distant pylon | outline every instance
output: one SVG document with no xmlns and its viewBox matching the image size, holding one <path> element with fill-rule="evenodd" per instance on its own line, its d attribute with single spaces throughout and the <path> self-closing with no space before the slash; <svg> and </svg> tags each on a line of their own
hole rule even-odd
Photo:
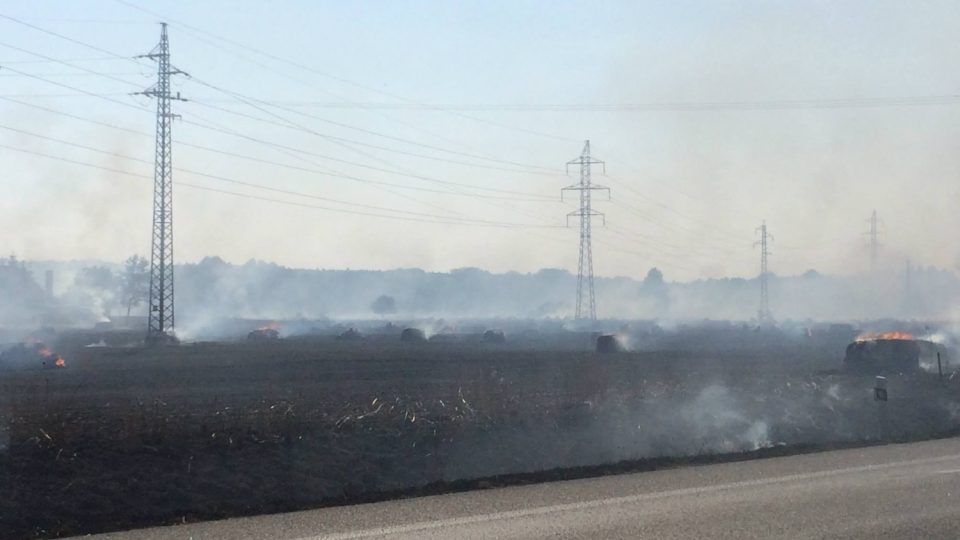
<svg viewBox="0 0 960 540">
<path fill-rule="evenodd" d="M 769 292 L 768 285 L 769 263 L 769 244 L 773 237 L 768 232 L 765 220 L 757 230 L 760 234 L 760 240 L 754 244 L 759 245 L 761 249 L 761 260 L 759 282 L 760 280 L 760 307 L 758 313 L 758 319 L 761 324 L 768 324 L 773 322 L 773 318 L 769 306 Z"/>
<path fill-rule="evenodd" d="M 909 316 L 912 314 L 913 299 L 912 280 L 912 267 L 911 260 L 907 259 L 905 267 L 904 280 L 903 304 L 902 309 L 904 315 Z"/>
<path fill-rule="evenodd" d="M 869 230 L 865 234 L 869 236 L 870 246 L 870 255 L 871 271 L 876 271 L 879 247 L 879 233 L 878 224 L 880 223 L 875 208 L 872 212 L 871 216 L 867 221 L 869 224 Z"/>
<path fill-rule="evenodd" d="M 579 210 L 567 214 L 567 223 L 569 227 L 569 217 L 580 217 L 580 227 L 579 257 L 575 319 L 595 321 L 597 317 L 593 272 L 592 244 L 591 235 L 591 217 L 598 216 L 605 220 L 604 215 L 591 209 L 591 193 L 595 190 L 606 190 L 609 198 L 610 189 L 606 187 L 593 184 L 591 178 L 591 164 L 601 164 L 605 175 L 605 162 L 593 159 L 590 154 L 590 141 L 586 140 L 580 157 L 566 163 L 568 174 L 570 165 L 580 165 L 580 182 L 561 189 L 561 201 L 565 191 L 580 191 L 580 205 Z"/>
<path fill-rule="evenodd" d="M 152 221 L 152 239 L 147 342 L 153 344 L 172 342 L 175 324 L 174 297 L 174 276 L 172 198 L 172 146 L 171 123 L 176 116 L 171 111 L 171 100 L 186 101 L 178 94 L 172 97 L 170 89 L 170 75 L 184 73 L 171 65 L 166 23 L 161 23 L 161 38 L 159 43 L 150 53 L 137 57 L 151 59 L 157 62 L 157 83 L 139 94 L 157 98 L 157 108 L 155 152 L 155 167 Z"/>
</svg>

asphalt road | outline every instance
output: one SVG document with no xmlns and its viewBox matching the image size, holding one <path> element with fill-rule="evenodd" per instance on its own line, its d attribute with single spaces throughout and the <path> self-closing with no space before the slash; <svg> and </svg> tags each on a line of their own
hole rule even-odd
<svg viewBox="0 0 960 540">
<path fill-rule="evenodd" d="M 265 539 L 342 540 L 363 538 L 458 539 L 568 538 L 573 539 L 640 538 L 672 539 L 683 538 L 960 538 L 960 438 L 937 441 L 867 448 L 524 486 L 489 489 L 479 491 L 291 513 L 142 530 L 101 536 L 116 539 Z"/>
</svg>

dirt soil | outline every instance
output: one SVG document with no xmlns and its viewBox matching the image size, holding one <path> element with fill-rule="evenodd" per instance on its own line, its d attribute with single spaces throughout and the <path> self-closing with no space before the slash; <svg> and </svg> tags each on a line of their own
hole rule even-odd
<svg viewBox="0 0 960 540">
<path fill-rule="evenodd" d="M 830 445 L 927 438 L 955 433 L 960 422 L 960 381 L 921 374 L 889 377 L 889 402 L 874 402 L 872 376 L 838 374 L 840 353 L 786 343 L 720 351 L 664 351 L 604 354 L 573 350 L 537 350 L 494 345 L 341 341 L 316 339 L 252 343 L 209 343 L 152 349 L 57 344 L 68 365 L 65 369 L 0 370 L 0 538 L 48 538 L 161 524 L 295 510 L 399 496 L 659 466 L 723 455 L 772 455 Z"/>
</svg>

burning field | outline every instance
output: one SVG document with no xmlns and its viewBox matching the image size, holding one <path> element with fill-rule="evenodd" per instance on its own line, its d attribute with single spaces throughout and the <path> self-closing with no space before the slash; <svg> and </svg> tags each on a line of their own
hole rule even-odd
<svg viewBox="0 0 960 540">
<path fill-rule="evenodd" d="M 754 348 L 595 353 L 589 345 L 579 350 L 543 350 L 493 343 L 401 342 L 394 334 L 389 341 L 275 339 L 157 348 L 65 348 L 71 368 L 7 370 L 0 379 L 0 490 L 0 536 L 7 538 L 53 537 L 137 526 L 283 511 L 515 481 L 532 481 L 566 477 L 571 468 L 617 463 L 634 470 L 724 454 L 768 455 L 812 447 L 953 435 L 960 421 L 960 379 L 917 371 L 889 378 L 889 402 L 874 402 L 873 375 L 842 372 L 843 347 L 832 351 L 790 341 L 769 340 Z"/>
<path fill-rule="evenodd" d="M 0 369 L 28 369 L 61 368 L 66 367 L 66 360 L 41 341 L 28 338 L 28 339 L 0 353 Z"/>
</svg>

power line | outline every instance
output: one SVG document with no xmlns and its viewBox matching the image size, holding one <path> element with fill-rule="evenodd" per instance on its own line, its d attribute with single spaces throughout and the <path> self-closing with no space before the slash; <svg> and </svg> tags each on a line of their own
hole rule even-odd
<svg viewBox="0 0 960 540">
<path fill-rule="evenodd" d="M 234 99 L 250 106 L 254 103 L 271 107 L 316 120 L 339 127 L 353 130 L 394 141 L 400 142 L 454 155 L 509 165 L 541 170 L 556 174 L 555 170 L 550 168 L 508 160 L 493 158 L 475 154 L 453 150 L 386 134 L 380 132 L 335 121 L 286 107 L 226 89 L 198 79 L 194 77 L 192 81 L 229 96 Z M 268 114 L 273 114 L 259 107 L 254 108 Z"/>
<path fill-rule="evenodd" d="M 32 73 L 32 75 L 48 77 L 67 77 L 90 76 L 96 75 L 97 76 L 121 76 L 140 75 L 139 73 L 127 72 L 104 72 L 95 74 L 87 73 Z M 15 77 L 23 77 L 23 75 L 15 74 L 10 74 L 0 73 L 0 77 L 8 78 Z"/>
<path fill-rule="evenodd" d="M 30 20 L 57 23 L 84 24 L 113 24 L 124 25 L 137 24 L 150 25 L 157 24 L 153 21 L 133 20 L 92 19 L 88 18 L 47 18 L 31 17 Z"/>
<path fill-rule="evenodd" d="M 203 37 L 201 33 L 185 27 L 178 26 L 187 36 L 192 37 L 200 42 L 232 55 L 263 70 L 283 77 L 344 102 L 352 102 L 351 100 L 328 90 L 313 83 L 279 70 L 272 66 L 255 60 L 248 56 Z M 382 112 L 365 108 L 366 112 L 375 113 L 379 116 L 408 128 L 428 135 L 454 145 L 471 149 L 475 154 L 479 154 L 486 158 L 492 155 L 474 149 L 461 142 L 456 141 L 427 129 L 418 124 L 405 121 Z M 261 100 L 265 103 L 280 104 L 275 101 Z M 216 97 L 211 100 L 202 101 L 219 101 Z M 569 140 L 564 138 L 558 138 L 564 140 Z"/>
<path fill-rule="evenodd" d="M 89 58 L 61 59 L 56 60 L 57 63 L 62 62 L 78 63 L 87 62 L 91 62 L 114 61 L 119 60 L 130 61 L 132 58 L 124 57 L 119 58 L 112 56 L 107 57 Z M 51 63 L 48 60 L 0 60 L 0 64 L 40 64 Z"/>
<path fill-rule="evenodd" d="M 418 223 L 503 228 L 555 242 L 566 242 L 561 239 L 536 233 L 534 229 L 551 229 L 558 230 L 564 228 L 559 226 L 543 226 L 513 223 L 486 224 L 447 220 L 442 216 L 432 219 L 382 214 L 316 205 L 231 191 L 176 180 L 175 185 L 190 189 L 209 192 L 239 198 L 309 209 Z M 12 146 L 0 144 L 2 148 L 76 165 L 148 180 L 150 176 L 112 167 L 108 167 Z M 30 132 L 7 126 L 0 126 L 5 129 L 11 130 L 24 134 L 144 164 L 150 164 L 150 161 Z M 614 252 L 630 255 L 645 259 L 652 259 L 653 255 L 628 249 L 621 245 L 608 242 L 597 238 L 597 242 L 608 247 Z M 698 269 L 672 261 L 666 267 L 694 271 Z M 290 195 L 313 198 L 310 194 L 280 191 Z M 250 187 L 265 188 L 276 192 L 273 188 L 255 185 Z M 179 172 L 187 174 L 194 173 L 177 168 Z M 670 256 L 669 260 L 676 261 L 678 257 Z M 611 228 L 611 232 L 619 232 L 615 228 Z M 664 253 L 657 248 L 657 253 Z"/>
<path fill-rule="evenodd" d="M 537 198 L 548 199 L 534 194 L 494 188 L 438 179 L 421 175 L 416 175 L 384 169 L 320 154 L 273 143 L 257 138 L 244 135 L 236 132 L 208 126 L 186 119 L 184 123 L 205 129 L 209 129 L 260 143 L 308 154 L 325 159 L 388 173 L 402 175 L 446 185 L 453 185 L 477 190 L 502 193 L 530 198 Z M 16 72 L 47 83 L 77 91 L 84 95 L 104 100 L 121 106 L 134 108 L 141 111 L 147 111 L 147 109 L 73 86 L 51 80 L 31 74 L 12 69 Z M 0 96 L 0 98 L 29 107 L 33 107 L 87 121 L 91 120 L 67 113 L 63 113 L 44 107 Z M 363 182 L 374 183 L 379 182 L 350 175 L 326 172 L 320 172 L 324 174 Z M 196 148 L 220 153 L 224 152 L 200 145 L 192 145 L 188 143 L 181 143 Z M 109 128 L 110 124 L 94 121 Z M 409 186 L 396 186 L 411 189 Z M 246 156 L 242 156 L 247 159 L 253 159 Z"/>
<path fill-rule="evenodd" d="M 369 212 L 347 210 L 301 203 L 230 191 L 178 181 L 176 185 L 188 188 L 248 199 L 292 206 L 366 216 L 433 224 L 465 225 L 474 226 L 495 226 L 517 230 L 517 232 L 556 242 L 566 242 L 561 239 L 536 233 L 529 228 L 558 229 L 564 228 L 557 226 L 539 227 L 535 225 L 508 223 L 489 225 L 474 223 L 465 223 L 461 221 L 446 221 L 439 219 L 431 220 L 419 218 L 406 218 L 398 216 L 377 214 Z M 150 164 L 150 161 L 77 143 L 3 125 L 0 128 L 58 143 L 144 164 Z M 149 176 L 111 167 L 107 167 L 35 151 L 0 144 L 1 147 L 16 151 L 72 164 L 150 180 Z M 620 245 L 598 240 L 601 244 L 608 246 L 614 251 L 644 258 L 650 258 L 650 254 L 629 250 Z M 251 186 L 295 196 L 314 197 L 310 195 L 256 185 Z M 693 271 L 693 268 L 671 263 L 669 266 Z M 203 173 L 176 168 L 182 173 L 203 175 Z"/>
<path fill-rule="evenodd" d="M 0 14 L 0 18 L 28 27 L 40 32 L 57 37 L 70 42 L 105 54 L 112 58 L 133 62 L 144 67 L 147 67 L 133 58 L 121 55 L 94 45 L 72 38 L 63 34 L 46 29 L 5 14 Z"/>
<path fill-rule="evenodd" d="M 666 204 L 651 197 L 639 190 L 635 188 L 627 182 L 612 176 L 608 176 L 610 181 L 619 185 L 638 198 L 662 209 L 682 219 L 684 223 L 698 223 L 706 233 L 715 237 L 718 242 L 728 243 L 733 235 L 725 235 L 717 232 L 717 222 L 705 220 L 677 210 L 675 206 Z M 690 232 L 703 232 L 680 225 L 674 225 L 674 227 L 686 230 Z M 692 200 L 696 201 L 697 199 L 680 191 L 676 191 Z"/>
<path fill-rule="evenodd" d="M 389 185 L 393 183 L 362 179 L 357 179 L 356 181 L 366 180 L 362 183 L 367 183 L 377 185 L 384 191 L 392 194 L 400 198 L 412 201 L 420 205 L 432 208 L 446 214 L 452 214 L 456 216 L 463 216 L 460 212 L 453 211 L 448 207 L 442 206 L 401 193 L 382 186 Z M 278 148 L 278 151 L 288 156 L 314 167 L 319 166 L 316 162 L 304 156 L 303 154 L 294 152 L 283 148 Z M 328 176 L 337 175 L 346 175 L 339 171 L 333 171 L 327 170 L 321 171 L 314 169 L 320 173 Z M 227 131 L 223 126 L 207 121 L 208 124 L 212 124 L 216 128 Z M 402 187 L 406 189 L 410 189 L 414 186 L 409 186 L 397 184 L 398 187 Z M 415 188 L 418 190 L 424 190 L 428 188 Z M 235 133 L 231 130 L 228 131 Z"/>
<path fill-rule="evenodd" d="M 678 260 L 688 261 L 688 259 L 675 256 L 670 256 L 664 257 L 664 252 L 658 249 L 647 248 L 649 252 L 641 252 L 627 249 L 622 245 L 604 240 L 601 238 L 595 238 L 594 241 L 609 248 L 611 254 L 627 254 L 642 259 L 652 267 L 655 266 L 665 269 L 677 269 L 692 272 L 698 272 L 700 269 L 683 263 L 677 263 Z M 617 232 L 607 227 L 612 232 Z"/>
<path fill-rule="evenodd" d="M 106 94 L 100 94 L 93 92 L 74 86 L 64 83 L 51 80 L 47 78 L 36 75 L 5 66 L 0 65 L 0 69 L 8 70 L 21 75 L 43 82 L 78 92 L 84 95 L 102 100 L 125 107 L 133 108 L 142 111 L 149 111 L 149 109 L 108 97 Z M 133 83 L 128 81 L 122 81 L 132 86 L 138 86 Z"/>
<path fill-rule="evenodd" d="M 558 174 L 544 172 L 520 170 L 466 162 L 400 150 L 321 133 L 294 122 L 260 107 L 241 97 L 236 99 L 265 113 L 280 119 L 282 123 L 261 118 L 225 108 L 209 105 L 204 105 L 209 108 L 289 129 L 305 132 L 319 137 L 338 142 L 358 145 L 420 158 L 467 166 L 501 171 L 552 176 Z M 12 71 L 16 74 L 76 91 L 88 96 L 104 99 L 111 102 L 125 106 L 138 107 L 69 85 L 51 80 L 38 75 L 7 67 L 6 70 Z M 59 63 L 82 70 L 89 73 L 101 75 L 109 79 L 133 86 L 138 86 L 137 84 L 78 66 L 71 66 L 65 62 L 61 61 Z M 0 45 L 5 46 L 52 61 L 57 60 L 38 53 L 2 43 Z M 230 91 L 223 90 L 198 80 L 196 82 L 227 93 Z M 203 126 L 186 120 L 185 123 Z M 507 163 L 515 163 L 510 161 L 495 160 Z"/>
<path fill-rule="evenodd" d="M 180 172 L 197 175 L 247 186 L 274 191 L 287 194 L 317 198 L 316 196 L 293 192 L 246 182 L 242 182 L 216 175 L 178 168 Z M 143 136 L 152 136 L 142 132 L 90 119 L 44 107 L 12 100 L 7 100 L 23 105 L 58 114 L 62 114 L 69 117 Z M 135 158 L 101 150 L 51 137 L 4 126 L 5 128 L 37 137 L 112 155 L 118 157 L 140 161 L 146 161 Z M 188 143 L 180 143 L 180 144 L 222 153 L 224 152 L 214 149 Z M 375 184 L 379 182 L 343 175 L 339 175 L 356 180 Z M 354 203 L 326 198 L 321 199 L 348 205 L 357 205 Z M 324 171 L 313 171 L 319 174 L 331 176 L 338 176 L 338 173 L 332 173 Z M 383 209 L 389 211 L 398 212 L 398 210 Z M 358 205 L 362 207 L 369 207 L 369 205 Z M 456 193 L 443 192 L 447 194 L 458 194 Z M 410 186 L 399 186 L 406 188 Z M 381 207 L 373 207 L 379 209 Z"/>
<path fill-rule="evenodd" d="M 274 165 L 281 166 L 287 166 L 289 165 L 274 162 L 270 162 L 266 160 L 262 160 L 263 162 Z M 269 102 L 267 102 L 260 100 L 261 103 L 265 103 L 269 105 Z M 312 171 L 315 172 L 320 172 L 318 171 Z M 291 167 L 296 167 L 294 166 L 289 166 Z M 347 126 L 345 127 L 349 127 L 351 126 Z M 239 157 L 237 156 L 235 155 L 235 157 Z"/>
<path fill-rule="evenodd" d="M 307 133 L 327 140 L 349 144 L 422 159 L 470 167 L 506 172 L 547 176 L 559 176 L 558 172 L 526 170 L 469 162 L 403 150 L 327 134 L 319 132 L 256 105 L 249 101 L 238 98 L 240 102 L 277 119 L 273 120 L 214 105 L 207 103 L 194 101 L 193 103 L 213 110 L 290 130 Z"/>
<path fill-rule="evenodd" d="M 49 61 L 58 63 L 65 66 L 83 71 L 85 74 L 98 76 L 130 86 L 139 87 L 139 85 L 117 77 L 108 73 L 95 71 L 85 67 L 73 65 L 67 62 L 58 60 L 54 58 L 32 51 L 27 50 L 7 43 L 0 42 L 0 46 L 5 47 L 38 57 Z M 45 75 L 40 74 L 15 71 L 15 75 L 33 78 L 38 78 Z"/>
<path fill-rule="evenodd" d="M 477 159 L 514 165 L 544 170 L 550 170 L 547 168 L 535 165 L 526 164 L 479 155 L 466 153 L 434 146 L 419 142 L 392 136 L 361 128 L 320 118 L 313 115 L 306 115 L 345 128 L 358 130 L 367 133 L 427 148 L 434 150 Z M 44 33 L 55 36 L 79 45 L 84 46 L 96 51 L 106 53 L 118 58 L 123 58 L 135 62 L 135 59 L 128 58 L 113 52 L 58 33 L 25 22 L 16 18 L 0 14 L 1 17 Z M 250 105 L 249 101 L 256 100 L 254 98 L 224 89 L 214 85 L 196 79 L 198 83 L 242 101 L 246 100 L 248 105 Z M 396 150 L 373 146 L 376 148 L 387 151 L 398 151 Z M 447 160 L 449 162 L 464 165 L 467 163 Z M 299 114 L 306 114 L 299 111 L 288 109 L 292 112 Z M 419 157 L 426 157 L 426 156 L 410 153 L 406 155 L 413 155 Z M 38 56 L 43 56 L 36 53 L 31 53 L 28 51 L 24 51 Z M 470 164 L 470 166 L 481 166 L 477 164 Z M 236 112 L 220 109 L 226 112 Z M 354 144 L 364 144 L 355 141 Z M 134 84 L 127 81 L 123 81 L 129 84 Z"/>
<path fill-rule="evenodd" d="M 94 97 L 86 93 L 60 94 L 48 94 L 26 93 L 24 94 L 0 94 L 0 99 L 7 98 L 26 98 L 35 99 L 40 98 L 44 99 L 51 98 L 61 98 L 84 97 Z M 112 97 L 129 96 L 129 93 L 101 93 L 95 97 Z"/>
<path fill-rule="evenodd" d="M 932 95 L 892 96 L 783 100 L 717 101 L 678 102 L 566 104 L 482 104 L 404 104 L 373 102 L 363 103 L 347 102 L 290 101 L 281 104 L 292 107 L 309 107 L 331 109 L 361 109 L 418 111 L 451 110 L 455 111 L 561 113 L 578 112 L 616 113 L 629 112 L 706 112 L 823 109 L 951 105 L 960 103 L 960 94 L 933 94 Z"/>
<path fill-rule="evenodd" d="M 397 100 L 417 104 L 416 100 L 412 100 L 386 91 L 368 86 L 318 70 L 312 67 L 259 50 L 243 43 L 234 41 L 179 21 L 165 17 L 158 13 L 123 0 L 116 1 L 133 9 L 171 21 L 174 25 L 201 33 L 221 41 L 277 61 L 283 62 L 300 70 L 311 72 L 366 91 L 386 96 Z M 541 132 L 527 128 L 502 124 L 485 119 L 475 117 L 458 112 L 441 108 L 435 108 L 434 110 L 462 118 L 500 128 L 529 134 L 570 143 L 574 140 L 569 138 Z"/>
<path fill-rule="evenodd" d="M 236 136 L 273 147 L 301 154 L 313 156 L 318 158 L 395 175 L 408 177 L 440 184 L 512 195 L 511 197 L 489 195 L 432 189 L 375 180 L 343 173 L 307 168 L 217 149 L 191 143 L 178 142 L 182 145 L 229 156 L 275 166 L 334 177 L 352 180 L 358 182 L 440 194 L 477 198 L 532 201 L 539 202 L 546 202 L 552 199 L 532 193 L 498 189 L 458 182 L 454 182 L 406 172 L 381 168 L 300 149 L 280 144 L 276 144 L 256 138 L 251 138 L 239 133 L 193 122 L 184 122 L 194 126 Z M 516 195 L 525 198 L 515 199 Z"/>
<path fill-rule="evenodd" d="M 718 249 L 739 249 L 743 247 L 740 243 L 733 240 L 729 237 L 714 232 L 707 228 L 705 230 L 697 229 L 656 219 L 649 214 L 627 203 L 617 200 L 612 203 L 622 208 L 642 220 L 652 224 L 666 231 L 671 230 L 689 233 L 696 234 L 698 238 L 702 238 L 712 245 L 718 245 Z M 713 235 L 716 235 L 714 239 L 709 238 Z M 656 204 L 659 206 L 655 201 L 650 201 Z"/>
<path fill-rule="evenodd" d="M 374 206 L 337 200 L 315 195 L 291 191 L 235 180 L 220 176 L 197 172 L 186 169 L 176 168 L 176 171 L 228 182 L 253 188 L 276 192 L 298 197 L 322 200 L 334 203 L 395 213 L 400 215 L 386 214 L 296 203 L 296 205 L 334 212 L 416 222 L 511 228 L 527 228 L 562 229 L 562 226 L 555 226 L 453 218 Z M 1 148 L 76 165 L 139 178 L 152 179 L 151 176 L 124 170 L 81 161 L 0 143 Z M 212 188 L 205 186 L 177 181 L 173 184 L 192 188 L 260 200 L 286 204 L 288 201 Z M 87 147 L 85 148 L 91 150 L 149 164 L 150 161 Z M 83 146 L 76 143 L 67 143 L 77 146 Z"/>
</svg>

